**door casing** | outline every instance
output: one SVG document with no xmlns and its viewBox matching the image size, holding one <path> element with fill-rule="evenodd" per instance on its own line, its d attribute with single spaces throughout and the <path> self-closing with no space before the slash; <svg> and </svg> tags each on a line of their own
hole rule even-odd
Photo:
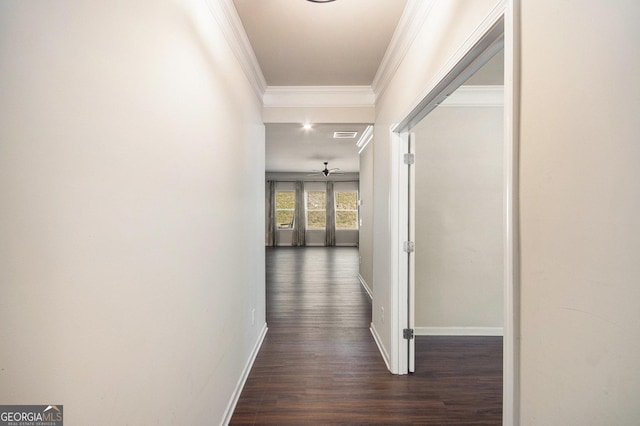
<svg viewBox="0 0 640 426">
<path fill-rule="evenodd" d="M 519 221 L 518 188 L 519 122 L 519 54 L 518 45 L 517 0 L 504 0 L 497 5 L 438 75 L 425 91 L 426 95 L 407 113 L 402 121 L 390 128 L 392 142 L 391 169 L 391 235 L 392 247 L 391 270 L 391 340 L 390 367 L 393 374 L 407 374 L 413 367 L 410 361 L 411 347 L 403 337 L 403 330 L 412 326 L 409 298 L 412 287 L 409 280 L 412 254 L 404 252 L 404 243 L 411 234 L 409 201 L 410 197 L 409 176 L 410 170 L 404 163 L 404 154 L 408 152 L 410 130 L 500 49 L 504 49 L 505 60 L 504 79 L 504 206 L 503 210 L 504 286 L 503 387 L 503 425 L 519 425 L 519 365 Z"/>
</svg>

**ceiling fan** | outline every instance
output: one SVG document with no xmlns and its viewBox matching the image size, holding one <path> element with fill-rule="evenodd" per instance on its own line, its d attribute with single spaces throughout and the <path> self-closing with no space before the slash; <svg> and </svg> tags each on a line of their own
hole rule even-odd
<svg viewBox="0 0 640 426">
<path fill-rule="evenodd" d="M 313 170 L 314 173 L 310 174 L 311 175 L 321 174 L 325 177 L 327 177 L 331 174 L 343 174 L 339 172 L 340 168 L 335 168 L 329 169 L 328 166 L 328 162 L 324 161 L 324 169 L 322 170 Z"/>
</svg>

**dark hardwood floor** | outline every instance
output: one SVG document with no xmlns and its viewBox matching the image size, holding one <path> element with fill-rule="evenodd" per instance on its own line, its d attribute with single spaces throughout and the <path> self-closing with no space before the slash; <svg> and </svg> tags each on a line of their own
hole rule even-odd
<svg viewBox="0 0 640 426">
<path fill-rule="evenodd" d="M 269 330 L 237 405 L 230 424 L 359 424 L 500 425 L 502 415 L 502 339 L 490 337 L 417 337 L 416 373 L 397 377 L 389 373 L 370 333 L 371 302 L 358 280 L 358 252 L 356 248 L 325 247 L 289 248 L 267 248 L 267 321 Z"/>
</svg>

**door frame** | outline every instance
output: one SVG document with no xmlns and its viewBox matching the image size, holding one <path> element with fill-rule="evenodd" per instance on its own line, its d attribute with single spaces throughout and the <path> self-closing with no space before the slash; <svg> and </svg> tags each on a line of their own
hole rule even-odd
<svg viewBox="0 0 640 426">
<path fill-rule="evenodd" d="M 391 341 L 390 368 L 395 374 L 406 374 L 412 369 L 409 360 L 410 348 L 403 336 L 403 329 L 410 328 L 409 290 L 410 292 L 409 271 L 411 263 L 411 254 L 404 251 L 404 243 L 407 239 L 409 224 L 409 170 L 404 164 L 404 155 L 407 151 L 410 129 L 435 108 L 499 49 L 504 48 L 505 61 L 504 78 L 504 182 L 503 218 L 504 276 L 503 301 L 504 316 L 503 353 L 503 425 L 515 425 L 519 423 L 519 205 L 518 181 L 519 137 L 519 52 L 517 0 L 502 0 L 490 13 L 428 86 L 424 96 L 402 121 L 390 128 L 392 144 L 391 159 L 391 277 L 391 306 L 394 312 L 391 316 Z"/>
</svg>

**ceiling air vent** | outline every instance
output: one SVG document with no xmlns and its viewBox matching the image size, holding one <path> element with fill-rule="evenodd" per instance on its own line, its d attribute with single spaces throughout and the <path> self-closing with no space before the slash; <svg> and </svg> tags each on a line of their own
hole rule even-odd
<svg viewBox="0 0 640 426">
<path fill-rule="evenodd" d="M 354 131 L 335 131 L 333 137 L 337 139 L 338 138 L 355 138 L 358 132 Z"/>
</svg>

